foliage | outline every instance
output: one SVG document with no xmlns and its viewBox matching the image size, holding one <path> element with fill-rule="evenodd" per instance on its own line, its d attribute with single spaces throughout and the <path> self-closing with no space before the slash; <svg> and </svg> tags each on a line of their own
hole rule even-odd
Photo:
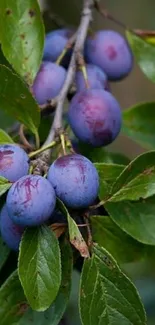
<svg viewBox="0 0 155 325">
<path fill-rule="evenodd" d="M 72 146 L 70 139 L 71 130 L 64 115 L 65 133 L 59 124 L 61 117 L 57 108 L 54 116 L 55 102 L 48 102 L 40 108 L 33 95 L 32 86 L 42 61 L 44 46 L 44 24 L 37 0 L 17 1 L 7 0 L 1 0 L 0 11 L 0 39 L 1 43 L 0 62 L 0 110 L 17 122 L 17 129 L 10 130 L 0 129 L 0 145 L 19 143 L 28 152 L 31 162 L 29 173 L 38 173 L 46 177 L 49 164 L 60 155 L 71 153 L 75 150 L 90 159 L 96 168 L 100 180 L 99 194 L 94 206 L 79 210 L 66 207 L 58 197 L 56 207 L 61 217 L 52 223 L 50 219 L 48 224 L 26 229 L 21 239 L 18 257 L 17 269 L 7 277 L 3 276 L 0 291 L 0 321 L 2 325 L 27 325 L 31 324 L 46 325 L 57 325 L 61 320 L 68 304 L 71 288 L 73 266 L 77 267 L 79 255 L 82 259 L 83 263 L 80 282 L 79 299 L 79 311 L 82 325 L 146 325 L 146 316 L 142 302 L 136 288 L 123 270 L 123 264 L 142 260 L 151 255 L 154 257 L 155 243 L 155 102 L 140 103 L 123 111 L 122 133 L 141 145 L 148 151 L 132 160 L 119 153 L 112 153 L 102 147 L 95 148 L 88 144 L 77 142 L 77 149 Z M 126 29 L 126 35 L 135 58 L 144 74 L 154 83 L 155 79 L 155 44 L 147 38 L 141 37 L 133 31 Z M 0 237 L 0 274 L 3 274 L 3 269 L 9 258 L 9 249 Z M 7 192 L 12 184 L 0 175 L 0 185 L 1 207 L 6 198 Z M 58 109 L 68 106 L 62 93 L 56 100 Z M 84 63 L 82 63 L 83 78 L 88 82 Z M 51 148 L 53 154 L 47 167 L 47 157 Z M 51 124 L 54 118 L 54 137 L 51 136 Z M 75 45 L 75 51 L 72 57 L 74 62 L 78 41 Z M 42 143 L 48 133 L 48 140 Z M 50 111 L 50 117 L 47 124 L 47 117 Z M 68 96 L 71 87 L 67 89 Z M 1 155 L 0 157 L 0 171 L 1 167 Z"/>
</svg>

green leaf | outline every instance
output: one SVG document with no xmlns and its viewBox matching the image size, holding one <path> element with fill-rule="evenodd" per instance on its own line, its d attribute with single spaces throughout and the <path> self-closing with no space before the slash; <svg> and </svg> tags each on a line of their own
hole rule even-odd
<svg viewBox="0 0 155 325">
<path fill-rule="evenodd" d="M 80 231 L 76 223 L 70 215 L 68 211 L 63 203 L 63 202 L 58 199 L 57 198 L 57 203 L 58 207 L 61 211 L 67 218 L 68 223 L 69 233 L 70 241 L 75 248 L 80 251 L 81 256 L 86 257 L 86 258 L 89 257 L 89 252 L 88 247 L 85 241 L 82 236 Z"/>
<path fill-rule="evenodd" d="M 26 299 L 18 277 L 17 271 L 16 271 L 12 273 L 12 274 L 5 282 L 0 289 L 0 319 L 1 325 L 10 325 L 17 324 L 18 320 L 22 317 L 23 313 L 27 310 L 28 307 Z"/>
<path fill-rule="evenodd" d="M 1 196 L 10 188 L 12 184 L 5 178 L 1 176 L 0 177 L 0 196 Z"/>
<path fill-rule="evenodd" d="M 92 258 L 85 260 L 81 278 L 80 295 L 80 311 L 82 323 L 84 325 L 102 325 L 100 324 L 109 325 L 146 325 L 146 319 L 145 312 L 135 287 L 122 271 L 121 271 L 113 257 L 104 249 L 96 245 L 93 250 Z"/>
<path fill-rule="evenodd" d="M 0 235 L 0 270 L 1 270 L 7 259 L 9 255 L 10 251 L 10 249 L 8 247 L 3 241 Z"/>
<path fill-rule="evenodd" d="M 88 144 L 83 144 L 85 143 L 78 142 L 77 145 L 78 151 L 92 161 L 92 162 L 97 163 L 113 163 L 126 165 L 127 164 L 130 162 L 129 158 L 128 158 L 122 154 L 113 152 L 109 152 L 107 151 L 103 148 L 95 148 Z"/>
<path fill-rule="evenodd" d="M 93 240 L 101 246 L 107 249 L 114 257 L 118 261 L 121 263 L 126 263 L 136 261 L 142 259 L 147 254 L 147 250 L 148 246 L 142 244 L 132 238 L 123 231 L 107 216 L 92 216 L 91 218 L 92 232 Z"/>
<path fill-rule="evenodd" d="M 70 246 L 67 241 L 67 240 L 64 239 L 60 244 L 61 248 L 62 264 L 62 280 L 60 288 L 57 296 L 55 300 L 51 306 L 47 311 L 39 313 L 34 311 L 30 309 L 25 313 L 18 323 L 18 325 L 57 325 L 61 319 L 67 306 L 70 294 L 71 286 L 71 279 L 73 263 L 72 258 L 72 251 Z"/>
<path fill-rule="evenodd" d="M 112 219 L 118 226 L 128 234 L 140 242 L 146 244 L 151 245 L 155 245 L 155 224 L 154 220 L 155 212 L 155 196 L 153 196 L 145 200 L 133 201 L 108 202 L 104 206 Z"/>
<path fill-rule="evenodd" d="M 122 165 L 112 164 L 100 163 L 96 163 L 94 164 L 98 172 L 100 181 L 100 185 L 99 196 L 100 200 L 106 199 L 110 194 L 111 192 L 112 185 L 116 180 L 116 179 L 121 173 L 124 169 L 126 167 Z"/>
<path fill-rule="evenodd" d="M 121 174 L 117 179 L 114 185 L 113 185 L 111 198 L 108 200 L 114 202 L 118 201 L 129 200 L 133 200 L 135 201 L 141 199 L 145 199 L 155 194 L 155 151 L 150 151 L 139 156 L 135 159 L 125 168 Z"/>
<path fill-rule="evenodd" d="M 9 115 L 13 117 L 25 125 L 32 133 L 36 134 L 39 126 L 40 120 L 40 111 L 38 106 L 29 90 L 25 84 L 18 76 L 11 72 L 11 70 L 4 66 L 0 64 L 0 109 Z"/>
<path fill-rule="evenodd" d="M 13 139 L 7 134 L 4 130 L 0 129 L 0 144 L 3 144 L 14 143 Z"/>
<path fill-rule="evenodd" d="M 56 297 L 58 293 L 61 282 L 61 268 L 60 253 L 58 241 L 53 232 L 46 226 L 42 226 L 37 228 L 27 229 L 24 234 L 20 245 L 19 260 L 19 277 L 24 290 L 24 292 L 31 307 L 33 309 L 37 311 L 45 311 L 52 303 Z"/>
<path fill-rule="evenodd" d="M 128 31 L 127 30 L 126 34 L 131 47 L 136 59 L 138 64 L 143 72 L 147 77 L 149 79 L 153 82 L 155 82 L 155 63 L 154 59 L 155 55 L 155 47 L 144 40 L 140 37 Z"/>
<path fill-rule="evenodd" d="M 145 148 L 150 149 L 155 149 L 155 131 L 154 133 L 155 127 L 155 102 L 150 102 L 146 103 L 142 103 L 130 108 L 123 111 L 123 128 L 122 130 L 126 135 Z"/>
<path fill-rule="evenodd" d="M 25 1 L 21 0 L 16 1 L 10 0 L 1 0 L 0 13 L 0 36 L 2 48 L 4 54 L 7 59 L 16 71 L 19 74 L 26 80 L 28 84 L 32 84 L 40 65 L 42 58 L 44 42 L 44 28 L 39 7 L 37 0 L 29 0 Z"/>
</svg>

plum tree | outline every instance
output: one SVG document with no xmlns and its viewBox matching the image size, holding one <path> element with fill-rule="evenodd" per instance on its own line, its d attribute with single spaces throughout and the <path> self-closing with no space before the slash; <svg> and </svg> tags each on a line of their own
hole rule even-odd
<svg viewBox="0 0 155 325">
<path fill-rule="evenodd" d="M 51 215 L 54 210 L 56 201 L 55 192 L 52 186 L 48 180 L 43 177 L 35 175 L 28 175 L 23 177 L 19 180 L 13 184 L 8 193 L 6 202 L 7 206 L 8 213 L 13 222 L 20 225 L 25 226 L 35 226 L 39 225 L 43 223 L 50 218 Z"/>
<path fill-rule="evenodd" d="M 49 61 L 55 62 L 60 55 L 67 44 L 68 40 L 73 34 L 73 30 L 71 30 L 67 28 L 64 28 L 56 30 L 47 33 L 45 40 L 44 51 L 43 59 Z M 69 50 L 62 62 L 68 62 L 71 54 L 71 51 Z"/>
<path fill-rule="evenodd" d="M 88 37 L 86 42 L 85 49 L 85 53 L 87 62 L 99 66 L 107 75 L 109 80 L 115 81 L 116 80 L 120 80 L 127 76 L 132 69 L 133 65 L 133 56 L 129 46 L 125 38 L 117 32 L 109 30 L 100 30 L 93 35 Z"/>
<path fill-rule="evenodd" d="M 50 62 L 43 62 L 37 75 L 34 82 L 32 89 L 34 95 L 37 101 L 40 105 L 44 104 L 49 100 L 57 96 L 59 93 L 64 83 L 66 76 L 66 70 L 62 67 L 54 63 Z"/>
<path fill-rule="evenodd" d="M 68 207 L 75 208 L 82 208 L 87 207 L 92 204 L 96 198 L 98 194 L 99 184 L 99 180 L 97 171 L 94 165 L 88 159 L 81 155 L 75 154 L 71 154 L 59 158 L 50 166 L 47 177 L 53 186 L 56 192 L 56 194 Z"/>
<path fill-rule="evenodd" d="M 27 175 L 28 174 L 29 166 L 29 158 L 26 152 L 21 148 L 17 145 L 11 144 L 7 144 L 9 145 L 0 145 L 0 176 L 2 176 L 6 178 L 11 182 L 15 182 L 16 181 L 23 176 Z"/>
<path fill-rule="evenodd" d="M 70 125 L 73 131 L 78 138 L 83 142 L 88 143 L 96 147 L 105 146 L 111 143 L 116 138 L 120 131 L 122 118 L 121 113 L 120 107 L 116 99 L 108 92 L 104 90 L 100 89 L 85 89 L 74 96 L 70 104 L 68 115 Z"/>
<path fill-rule="evenodd" d="M 23 233 L 25 229 L 26 228 L 18 225 L 17 225 L 14 223 L 13 222 L 9 216 L 7 211 L 6 204 L 5 204 L 2 209 L 0 215 L 0 229 L 1 235 L 4 241 L 8 246 L 9 248 L 13 250 L 18 251 L 19 247 L 19 244 Z"/>
<path fill-rule="evenodd" d="M 89 85 L 90 88 L 99 88 L 109 90 L 109 86 L 106 74 L 105 75 L 104 71 L 95 65 L 91 64 L 87 64 L 86 66 L 87 74 Z M 83 74 L 81 70 L 78 70 L 76 73 L 76 83 L 77 91 L 80 91 L 86 88 L 86 85 Z"/>
</svg>

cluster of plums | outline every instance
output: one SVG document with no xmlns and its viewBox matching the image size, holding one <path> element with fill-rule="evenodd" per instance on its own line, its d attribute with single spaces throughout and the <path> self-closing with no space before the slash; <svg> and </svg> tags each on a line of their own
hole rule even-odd
<svg viewBox="0 0 155 325">
<path fill-rule="evenodd" d="M 87 37 L 85 44 L 84 53 L 86 64 L 86 68 L 88 80 L 88 85 L 86 85 L 82 71 L 77 69 L 75 79 L 76 93 L 70 103 L 68 113 L 68 121 L 72 130 L 77 138 L 81 141 L 89 144 L 95 147 L 105 146 L 114 141 L 120 131 L 122 119 L 120 106 L 110 91 L 109 81 L 119 81 L 128 75 L 133 66 L 133 56 L 128 43 L 124 37 L 115 31 L 107 30 L 101 30 Z M 67 44 L 74 31 L 67 29 L 60 29 L 48 33 L 46 37 L 45 42 L 43 61 L 33 85 L 33 93 L 39 105 L 46 104 L 48 100 L 52 99 L 58 95 L 65 81 L 67 70 L 71 56 L 72 51 L 70 48 L 59 66 L 57 60 Z"/>
<path fill-rule="evenodd" d="M 38 226 L 46 222 L 56 222 L 57 219 L 55 207 L 56 203 L 56 196 L 63 201 L 66 206 L 75 209 L 85 208 L 94 203 L 95 200 L 98 194 L 99 183 L 98 174 L 96 169 L 90 160 L 81 155 L 76 154 L 72 154 L 61 157 L 54 161 L 50 167 L 46 178 L 38 175 L 28 174 L 30 165 L 29 158 L 26 152 L 17 145 L 11 145 L 0 145 L 0 176 L 8 179 L 11 185 L 6 197 L 6 201 L 2 208 L 0 215 L 0 225 L 1 235 L 3 239 L 11 249 L 18 250 L 21 237 L 26 227 Z"/>
</svg>

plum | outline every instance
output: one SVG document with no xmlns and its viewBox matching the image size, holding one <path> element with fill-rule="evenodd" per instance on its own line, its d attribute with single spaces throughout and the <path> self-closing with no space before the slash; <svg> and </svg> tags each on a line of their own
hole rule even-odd
<svg viewBox="0 0 155 325">
<path fill-rule="evenodd" d="M 14 182 L 16 181 L 23 176 L 27 175 L 29 170 L 29 158 L 26 152 L 21 148 L 17 145 L 12 144 L 8 144 L 6 145 L 0 145 L 0 176 L 7 178 L 10 182 Z"/>
<path fill-rule="evenodd" d="M 74 96 L 70 104 L 68 115 L 69 122 L 72 129 L 77 138 L 83 142 L 91 145 L 97 147 L 105 146 L 113 142 L 119 133 L 121 128 L 122 119 L 120 106 L 117 101 L 111 93 L 101 89 L 85 89 Z"/>
<path fill-rule="evenodd" d="M 57 197 L 62 200 L 66 206 L 73 208 L 83 208 L 87 207 L 92 204 L 96 198 L 98 194 L 99 186 L 99 180 L 97 171 L 94 165 L 85 157 L 81 155 L 75 154 L 71 154 L 59 158 L 50 166 L 47 177 L 50 182 L 55 190 Z"/>
<path fill-rule="evenodd" d="M 35 98 L 39 105 L 41 105 L 45 104 L 51 99 L 55 98 L 59 93 L 64 83 L 66 76 L 66 71 L 63 67 L 51 62 L 43 62 L 33 84 L 32 91 Z"/>
<path fill-rule="evenodd" d="M 52 186 L 48 180 L 43 177 L 35 175 L 29 175 L 23 177 L 13 184 L 9 191 L 7 195 L 6 203 L 9 216 L 14 223 L 24 226 L 36 226 L 42 224 L 49 219 L 55 207 L 56 199 L 55 192 Z"/>
<path fill-rule="evenodd" d="M 9 248 L 12 250 L 18 251 L 22 235 L 25 229 L 26 228 L 18 225 L 17 225 L 14 223 L 13 222 L 9 216 L 7 211 L 6 204 L 5 204 L 2 209 L 1 211 L 0 218 L 0 229 L 2 238 Z"/>
<path fill-rule="evenodd" d="M 133 56 L 131 50 L 127 41 L 122 35 L 117 32 L 110 30 L 100 30 L 93 35 L 88 37 L 86 43 L 85 47 L 85 51 L 86 61 L 89 63 L 94 64 L 100 67 L 107 75 L 109 80 L 114 81 L 120 80 L 127 76 L 132 69 L 133 65 Z"/>
<path fill-rule="evenodd" d="M 91 64 L 87 64 L 86 66 L 88 81 L 90 89 L 91 88 L 99 88 L 107 90 L 109 90 L 109 87 L 107 77 L 103 70 L 98 67 L 95 65 Z M 76 73 L 76 79 L 75 77 L 77 90 L 78 92 L 84 89 L 86 89 L 86 85 L 83 74 L 81 70 L 78 70 Z"/>
</svg>

